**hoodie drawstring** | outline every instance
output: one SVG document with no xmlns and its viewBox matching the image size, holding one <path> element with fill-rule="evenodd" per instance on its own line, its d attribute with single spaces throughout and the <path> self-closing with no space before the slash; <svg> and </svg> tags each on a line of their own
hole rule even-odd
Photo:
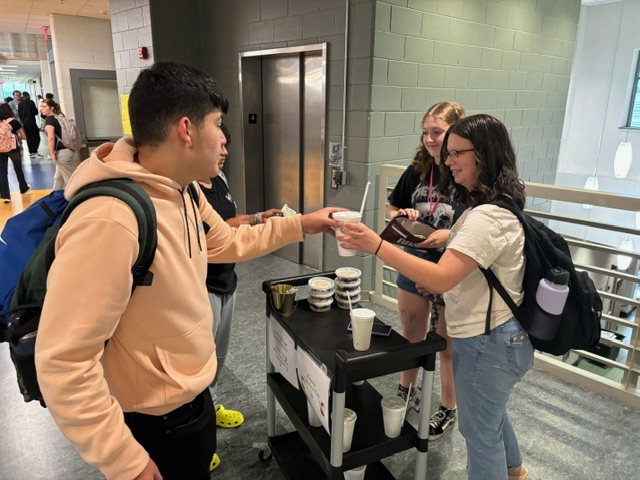
<svg viewBox="0 0 640 480">
<path fill-rule="evenodd" d="M 191 194 L 189 196 L 191 200 L 191 203 L 194 217 L 194 221 L 197 226 L 197 214 L 195 204 L 195 200 Z M 202 252 L 202 246 L 199 231 L 196 229 L 199 251 Z"/>
<path fill-rule="evenodd" d="M 183 207 L 185 215 L 185 222 L 187 234 L 187 239 L 189 251 L 189 258 L 192 258 L 191 242 L 190 237 L 190 230 L 188 220 L 188 215 L 186 211 L 186 204 L 184 198 L 184 192 L 181 191 L 181 198 L 183 203 Z"/>
<path fill-rule="evenodd" d="M 185 217 L 185 221 L 187 233 L 187 239 L 189 247 L 189 258 L 192 258 L 191 242 L 190 235 L 190 231 L 188 219 L 188 215 L 186 211 L 186 203 L 184 199 L 184 191 L 180 191 L 181 195 Z M 190 192 L 187 192 L 191 201 L 192 210 L 194 219 L 194 223 L 197 225 L 198 222 L 196 209 L 195 204 L 195 200 Z M 196 230 L 196 234 L 200 253 L 202 251 L 202 246 L 200 237 L 197 227 Z"/>
</svg>

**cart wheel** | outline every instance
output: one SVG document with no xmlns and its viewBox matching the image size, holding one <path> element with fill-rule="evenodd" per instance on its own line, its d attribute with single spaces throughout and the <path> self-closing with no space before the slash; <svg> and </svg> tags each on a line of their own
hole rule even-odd
<svg viewBox="0 0 640 480">
<path fill-rule="evenodd" d="M 270 452 L 268 456 L 265 457 L 265 450 L 260 450 L 258 454 L 258 457 L 261 462 L 268 464 L 272 460 L 273 456 L 274 455 Z"/>
</svg>

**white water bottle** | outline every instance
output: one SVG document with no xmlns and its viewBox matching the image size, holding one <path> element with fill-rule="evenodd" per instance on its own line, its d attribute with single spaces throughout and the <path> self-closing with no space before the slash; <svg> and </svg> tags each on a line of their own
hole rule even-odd
<svg viewBox="0 0 640 480">
<path fill-rule="evenodd" d="M 562 313 L 569 293 L 569 271 L 556 267 L 550 270 L 544 278 L 540 280 L 536 294 L 536 301 L 537 307 L 530 324 L 529 335 L 542 340 L 552 340 L 556 334 L 560 319 Z"/>
</svg>

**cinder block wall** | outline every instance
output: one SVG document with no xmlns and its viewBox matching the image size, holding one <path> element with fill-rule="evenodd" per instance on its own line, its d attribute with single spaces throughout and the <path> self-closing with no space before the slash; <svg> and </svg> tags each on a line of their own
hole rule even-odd
<svg viewBox="0 0 640 480">
<path fill-rule="evenodd" d="M 112 40 L 119 94 L 128 94 L 140 71 L 154 62 L 154 50 L 152 42 L 150 9 L 149 0 L 110 0 L 109 5 L 111 17 Z M 143 60 L 138 58 L 138 47 L 147 47 L 149 52 L 149 59 Z"/>
<path fill-rule="evenodd" d="M 210 54 L 205 60 L 205 68 L 219 83 L 230 98 L 231 106 L 227 119 L 234 136 L 227 168 L 232 191 L 241 192 L 244 173 L 244 163 L 241 132 L 238 59 L 238 52 L 262 50 L 328 42 L 326 144 L 340 141 L 342 120 L 345 14 L 345 0 L 239 0 L 232 2 L 216 0 L 202 3 L 205 17 L 216 27 L 205 30 L 204 50 Z M 350 26 L 347 106 L 348 114 L 345 144 L 348 148 L 345 154 L 349 174 L 348 185 L 336 190 L 331 189 L 329 183 L 329 167 L 325 171 L 325 204 L 359 209 L 366 183 L 370 177 L 366 160 L 361 148 L 369 134 L 370 86 L 372 42 L 375 1 L 350 1 Z M 325 237 L 324 262 L 326 270 L 342 266 L 354 266 L 363 270 L 363 282 L 368 289 L 372 284 L 373 262 L 372 256 L 338 257 L 335 239 Z M 373 203 L 369 201 L 364 219 L 370 226 L 375 223 Z M 243 208 L 244 202 L 239 200 L 239 209 Z"/>
<path fill-rule="evenodd" d="M 385 163 L 408 164 L 420 139 L 420 121 L 425 110 L 436 101 L 455 99 L 471 113 L 487 112 L 505 121 L 517 151 L 520 174 L 525 180 L 554 183 L 581 0 L 349 0 L 350 7 L 345 168 L 348 174 L 348 185 L 333 191 L 329 186 L 328 168 L 325 177 L 325 204 L 358 209 L 367 180 L 373 184 L 366 203 L 364 221 L 374 228 L 382 228 L 375 224 L 379 165 Z M 200 14 L 201 22 L 192 21 L 194 30 L 201 29 L 203 56 L 194 63 L 215 77 L 232 101 L 227 121 L 234 132 L 240 132 L 238 52 L 326 42 L 328 46 L 326 143 L 340 141 L 343 88 L 345 1 L 341 0 L 191 0 L 184 6 Z M 141 66 L 133 53 L 147 41 L 149 0 L 109 0 L 115 20 L 114 40 L 120 93 L 127 93 Z M 349 264 L 362 269 L 365 287 L 371 287 L 374 258 L 361 255 L 348 259 L 338 257 L 334 239 L 327 238 L 324 254 L 326 269 Z M 236 135 L 230 151 L 229 174 L 233 191 L 242 191 L 244 162 L 240 135 Z M 126 13 L 141 10 L 131 22 Z M 152 0 L 153 5 L 164 5 L 167 0 Z"/>
<path fill-rule="evenodd" d="M 554 184 L 581 0 L 388 0 L 377 2 L 374 40 L 371 115 L 378 117 L 377 128 L 370 131 L 368 159 L 371 177 L 375 176 L 375 165 L 381 163 L 407 163 L 419 142 L 420 123 L 425 110 L 437 101 L 454 100 L 462 104 L 469 114 L 488 113 L 502 120 L 508 128 L 517 151 L 519 173 L 524 180 Z"/>
<path fill-rule="evenodd" d="M 70 69 L 115 70 L 113 49 L 111 43 L 111 29 L 109 20 L 55 14 L 51 16 L 52 38 L 52 46 L 54 53 L 58 93 L 57 101 L 61 106 L 62 111 L 71 118 L 75 118 L 74 108 L 71 87 Z"/>
</svg>

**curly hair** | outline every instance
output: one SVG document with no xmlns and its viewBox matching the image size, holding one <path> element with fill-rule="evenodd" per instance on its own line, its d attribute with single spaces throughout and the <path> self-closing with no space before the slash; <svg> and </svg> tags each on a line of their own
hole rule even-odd
<svg viewBox="0 0 640 480">
<path fill-rule="evenodd" d="M 451 126 L 444 138 L 441 151 L 441 159 L 447 159 L 447 146 L 450 135 L 454 134 L 471 141 L 475 150 L 478 173 L 477 183 L 469 190 L 455 182 L 449 168 L 444 168 L 441 176 L 440 191 L 449 194 L 453 200 L 471 207 L 490 202 L 501 195 L 506 195 L 512 198 L 523 209 L 525 202 L 525 195 L 524 182 L 518 178 L 515 153 L 507 130 L 503 123 L 494 117 L 484 114 L 476 114 L 468 117 Z"/>
<path fill-rule="evenodd" d="M 421 126 L 428 117 L 432 116 L 450 125 L 451 125 L 466 117 L 466 113 L 461 105 L 455 102 L 438 102 L 429 108 L 422 119 Z M 412 165 L 421 175 L 421 180 L 424 181 L 433 164 L 434 160 L 425 147 L 422 133 L 421 139 L 415 154 L 413 158 Z"/>
</svg>

